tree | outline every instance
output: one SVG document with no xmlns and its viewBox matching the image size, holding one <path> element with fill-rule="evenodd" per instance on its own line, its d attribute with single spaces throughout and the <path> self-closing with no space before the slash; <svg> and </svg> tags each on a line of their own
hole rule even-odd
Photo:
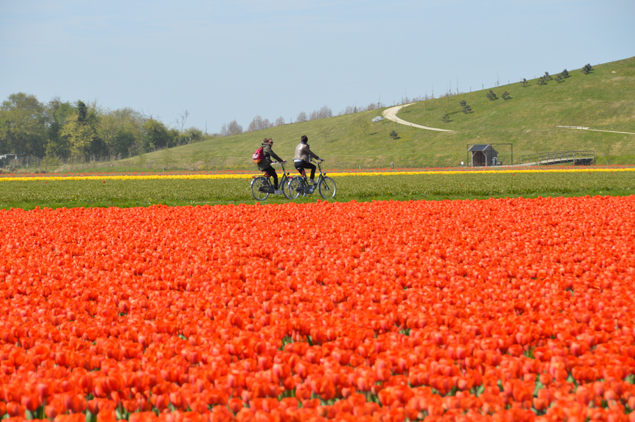
<svg viewBox="0 0 635 422">
<path fill-rule="evenodd" d="M 55 157 L 68 158 L 70 155 L 70 147 L 67 140 L 61 136 L 61 130 L 70 116 L 75 112 L 75 108 L 68 102 L 62 102 L 58 97 L 56 97 L 47 104 L 46 109 L 48 127 L 47 132 L 47 138 L 45 155 L 49 157 Z"/>
<path fill-rule="evenodd" d="M 398 133 L 394 130 L 392 130 L 389 135 L 393 140 L 395 140 L 399 139 L 399 137 Z"/>
<path fill-rule="evenodd" d="M 508 92 L 506 90 L 502 95 L 502 97 L 505 101 L 508 100 L 512 98 Z"/>
<path fill-rule="evenodd" d="M 543 75 L 542 77 L 540 77 L 538 81 L 538 85 L 542 86 L 547 84 L 545 79 Z"/>
<path fill-rule="evenodd" d="M 281 115 L 275 122 L 275 126 L 284 126 L 285 124 L 285 120 Z"/>
<path fill-rule="evenodd" d="M 61 130 L 60 134 L 67 140 L 69 147 L 71 157 L 78 159 L 84 159 L 88 154 L 92 143 L 96 135 L 94 130 L 86 121 L 86 114 L 80 108 L 78 111 L 70 116 L 66 123 Z"/>
<path fill-rule="evenodd" d="M 547 73 L 546 71 L 544 76 L 542 76 L 546 79 L 544 80 L 550 80 L 554 79 L 549 75 L 548 71 Z"/>
<path fill-rule="evenodd" d="M 297 117 L 296 120 L 298 123 L 306 122 L 308 119 L 307 114 L 304 112 L 300 112 Z"/>
<path fill-rule="evenodd" d="M 167 129 L 163 123 L 151 117 L 144 122 L 143 129 L 145 133 L 145 138 L 144 150 L 154 150 L 166 148 L 170 140 L 170 135 Z"/>
<path fill-rule="evenodd" d="M 563 78 L 568 78 L 570 76 L 569 73 L 566 68 L 565 68 L 561 74 Z"/>
<path fill-rule="evenodd" d="M 192 128 L 187 129 L 183 132 L 182 137 L 183 140 L 185 144 L 189 144 L 199 142 L 203 140 L 204 138 L 203 132 L 200 129 L 192 127 Z"/>
<path fill-rule="evenodd" d="M 243 133 L 243 129 L 241 125 L 238 124 L 236 120 L 232 120 L 234 121 L 230 122 L 227 128 L 227 135 L 230 136 L 239 134 Z"/>
<path fill-rule="evenodd" d="M 45 107 L 39 102 L 35 96 L 22 93 L 10 95 L 8 100 L 3 102 L 0 108 L 0 152 L 5 153 L 15 153 L 20 157 L 26 155 L 33 155 L 39 157 L 44 157 L 46 147 L 47 117 Z"/>
<path fill-rule="evenodd" d="M 590 73 L 594 70 L 590 64 L 586 64 L 582 69 L 582 72 L 586 75 L 590 74 Z"/>
<path fill-rule="evenodd" d="M 257 115 L 252 121 L 249 125 L 247 129 L 247 132 L 251 132 L 260 130 L 264 129 L 268 127 L 265 123 L 260 115 Z"/>
<path fill-rule="evenodd" d="M 496 100 L 498 98 L 491 88 L 487 94 L 487 98 L 491 100 L 492 101 Z"/>
<path fill-rule="evenodd" d="M 118 150 L 117 145 L 120 140 L 120 135 L 124 135 L 122 129 L 122 125 L 114 113 L 102 113 L 97 126 L 97 134 L 103 141 L 108 149 L 109 155 L 113 155 Z"/>
<path fill-rule="evenodd" d="M 528 86 L 528 82 L 524 77 L 522 81 L 522 83 L 521 81 L 523 87 L 527 87 Z"/>
<path fill-rule="evenodd" d="M 564 82 L 564 78 L 560 73 L 558 76 L 557 74 L 555 81 L 558 83 Z"/>
</svg>

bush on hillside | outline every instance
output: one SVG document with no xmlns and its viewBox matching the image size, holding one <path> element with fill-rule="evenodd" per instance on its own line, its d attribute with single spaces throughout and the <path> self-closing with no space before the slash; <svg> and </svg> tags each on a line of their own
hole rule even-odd
<svg viewBox="0 0 635 422">
<path fill-rule="evenodd" d="M 398 133 L 394 130 L 392 130 L 389 135 L 393 140 L 395 140 L 399 138 Z"/>
<path fill-rule="evenodd" d="M 468 114 L 473 113 L 473 111 L 469 105 L 468 106 L 465 100 L 460 101 L 460 103 L 462 107 L 462 111 L 464 114 Z"/>
<path fill-rule="evenodd" d="M 568 78 L 570 76 L 569 73 L 566 68 L 562 71 L 564 72 L 561 72 L 561 76 L 564 78 Z"/>
<path fill-rule="evenodd" d="M 586 76 L 594 70 L 590 64 L 586 64 L 582 69 L 582 71 Z"/>
<path fill-rule="evenodd" d="M 487 98 L 491 100 L 492 101 L 497 100 L 495 99 L 499 99 L 498 98 L 491 88 L 487 94 Z"/>
<path fill-rule="evenodd" d="M 528 82 L 524 77 L 522 81 L 522 83 L 521 81 L 523 87 L 527 87 L 528 86 Z"/>
<path fill-rule="evenodd" d="M 502 95 L 502 97 L 504 100 L 508 100 L 512 98 L 510 95 L 506 90 Z"/>
</svg>

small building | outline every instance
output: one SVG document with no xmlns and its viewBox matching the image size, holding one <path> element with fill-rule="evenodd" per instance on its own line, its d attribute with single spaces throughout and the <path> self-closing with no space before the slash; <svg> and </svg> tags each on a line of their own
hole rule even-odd
<svg viewBox="0 0 635 422">
<path fill-rule="evenodd" d="M 472 167 L 489 166 L 493 166 L 502 164 L 498 160 L 498 152 L 493 148 L 491 144 L 477 144 L 469 148 L 468 152 L 471 152 L 471 163 Z"/>
<path fill-rule="evenodd" d="M 0 167 L 5 167 L 9 165 L 14 164 L 14 161 L 17 160 L 17 155 L 12 153 L 7 153 L 9 154 L 0 155 Z"/>
</svg>

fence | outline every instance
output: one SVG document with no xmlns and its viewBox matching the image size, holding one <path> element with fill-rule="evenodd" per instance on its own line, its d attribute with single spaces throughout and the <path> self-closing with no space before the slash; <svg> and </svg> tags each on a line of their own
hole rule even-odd
<svg viewBox="0 0 635 422">
<path fill-rule="evenodd" d="M 525 164 L 531 163 L 536 164 L 555 164 L 567 162 L 572 162 L 576 165 L 587 165 L 592 163 L 595 158 L 594 150 L 584 150 L 582 151 L 567 151 L 551 152 L 530 154 L 521 156 L 520 163 Z"/>
</svg>

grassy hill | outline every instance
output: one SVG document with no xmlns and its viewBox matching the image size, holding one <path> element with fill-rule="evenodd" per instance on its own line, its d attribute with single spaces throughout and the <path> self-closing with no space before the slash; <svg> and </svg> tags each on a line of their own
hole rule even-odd
<svg viewBox="0 0 635 422">
<path fill-rule="evenodd" d="M 541 86 L 536 79 L 530 80 L 527 87 L 517 83 L 492 88 L 499 99 L 492 101 L 487 98 L 488 89 L 419 102 L 401 110 L 397 116 L 409 122 L 457 131 L 452 133 L 427 131 L 397 124 L 386 120 L 371 124 L 371 118 L 382 114 L 383 109 L 283 126 L 229 137 L 224 137 L 122 160 L 119 164 L 135 166 L 152 164 L 154 168 L 201 168 L 252 169 L 251 155 L 265 137 L 274 138 L 274 149 L 283 159 L 292 159 L 294 148 L 302 135 L 307 135 L 312 149 L 328 160 L 328 168 L 388 167 L 392 162 L 397 167 L 455 166 L 466 160 L 466 143 L 514 143 L 514 162 L 523 154 L 552 151 L 594 149 L 599 163 L 635 163 L 635 135 L 597 132 L 557 128 L 556 125 L 578 126 L 635 133 L 635 57 L 628 59 L 595 66 L 592 73 L 585 75 L 579 70 L 569 70 L 570 76 L 561 83 L 556 83 L 554 70 L 553 79 Z M 504 164 L 510 163 L 509 149 L 501 146 L 499 150 Z M 462 114 L 460 100 L 465 100 L 474 112 L 470 114 Z M 501 98 L 505 90 L 513 97 L 507 101 Z M 400 137 L 394 141 L 389 134 L 394 130 Z M 451 121 L 446 123 L 441 119 L 448 113 Z"/>
</svg>

